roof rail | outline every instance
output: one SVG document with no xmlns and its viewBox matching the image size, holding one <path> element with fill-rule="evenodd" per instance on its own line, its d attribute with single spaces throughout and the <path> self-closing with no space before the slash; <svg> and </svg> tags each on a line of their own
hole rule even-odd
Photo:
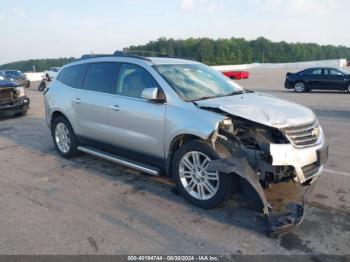
<svg viewBox="0 0 350 262">
<path fill-rule="evenodd" d="M 86 59 L 94 58 L 103 57 L 108 57 L 112 55 L 106 54 L 84 54 L 86 55 L 82 55 L 80 58 L 81 60 Z"/>
<path fill-rule="evenodd" d="M 129 54 L 125 52 L 121 51 L 117 51 L 113 53 L 115 54 L 88 54 L 82 55 L 80 59 L 78 60 L 93 59 L 91 58 L 109 57 L 126 57 L 140 59 L 148 61 L 152 61 L 150 59 L 142 56 L 135 55 Z"/>
<path fill-rule="evenodd" d="M 148 58 L 143 56 L 135 55 L 124 51 L 120 51 L 118 50 L 114 52 L 113 56 L 122 57 L 126 57 L 140 59 L 148 61 L 152 61 Z"/>
<path fill-rule="evenodd" d="M 174 58 L 175 57 L 169 54 L 155 51 L 139 50 L 126 50 L 122 52 L 124 52 L 130 54 L 142 54 L 142 56 L 160 57 Z"/>
<path fill-rule="evenodd" d="M 126 49 L 128 50 L 122 51 L 128 53 L 145 54 L 150 54 L 146 56 L 155 57 L 173 58 L 188 60 L 191 61 L 197 61 L 196 59 L 192 58 L 177 56 L 166 53 L 159 52 L 155 51 L 139 50 L 130 50 Z"/>
<path fill-rule="evenodd" d="M 176 57 L 169 54 L 154 51 L 150 51 L 134 50 L 136 51 L 131 50 L 127 50 L 121 51 L 117 50 L 112 54 L 86 54 L 81 56 L 80 60 L 95 58 L 104 57 L 120 57 L 133 58 L 140 59 L 148 61 L 153 61 L 149 58 L 150 57 L 176 58 L 190 60 L 194 60 L 190 58 Z M 147 57 L 143 55 L 137 55 L 139 54 L 148 54 L 148 57 Z"/>
</svg>

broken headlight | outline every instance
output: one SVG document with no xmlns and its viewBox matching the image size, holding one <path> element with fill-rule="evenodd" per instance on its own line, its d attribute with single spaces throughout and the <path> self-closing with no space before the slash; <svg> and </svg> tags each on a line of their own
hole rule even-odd
<svg viewBox="0 0 350 262">
<path fill-rule="evenodd" d="M 21 87 L 16 87 L 15 89 L 17 93 L 18 97 L 25 97 L 26 95 L 26 94 L 25 90 L 23 86 L 19 86 Z"/>
</svg>

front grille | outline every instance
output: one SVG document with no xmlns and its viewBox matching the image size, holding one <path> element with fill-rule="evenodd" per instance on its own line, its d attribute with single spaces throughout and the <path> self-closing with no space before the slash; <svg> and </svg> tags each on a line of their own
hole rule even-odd
<svg viewBox="0 0 350 262">
<path fill-rule="evenodd" d="M 8 89 L 4 90 L 0 90 L 0 102 L 10 101 L 14 100 L 14 94 L 12 90 L 11 89 Z"/>
<path fill-rule="evenodd" d="M 290 141 L 295 147 L 307 147 L 316 145 L 319 141 L 319 139 L 321 135 L 321 130 L 319 125 L 318 122 L 314 121 L 313 122 L 301 125 L 284 128 L 284 132 L 287 137 Z"/>
<path fill-rule="evenodd" d="M 318 163 L 314 163 L 303 167 L 302 169 L 304 174 L 305 179 L 311 178 L 313 176 L 319 171 L 320 167 L 320 166 L 316 164 Z"/>
</svg>

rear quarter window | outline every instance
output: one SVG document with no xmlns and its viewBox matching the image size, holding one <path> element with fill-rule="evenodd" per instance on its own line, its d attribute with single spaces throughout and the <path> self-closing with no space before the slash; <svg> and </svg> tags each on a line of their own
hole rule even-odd
<svg viewBox="0 0 350 262">
<path fill-rule="evenodd" d="M 88 66 L 87 64 L 80 64 L 82 65 L 69 66 L 71 67 L 64 68 L 57 78 L 57 80 L 68 86 L 72 87 L 73 88 L 80 88 L 85 73 Z"/>
</svg>

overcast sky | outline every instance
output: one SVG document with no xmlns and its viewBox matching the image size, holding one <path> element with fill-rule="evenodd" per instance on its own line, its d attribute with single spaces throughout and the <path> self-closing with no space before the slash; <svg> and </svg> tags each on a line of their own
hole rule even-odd
<svg viewBox="0 0 350 262">
<path fill-rule="evenodd" d="M 350 22 L 349 18 L 350 0 L 55 0 L 0 0 L 0 64 L 8 62 L 33 58 L 49 58 L 79 56 L 84 53 L 109 53 L 130 45 L 144 44 L 150 40 L 155 40 L 161 37 L 183 38 L 192 37 L 204 37 L 218 38 L 241 37 L 252 39 L 262 36 L 275 41 L 302 42 L 314 42 L 322 44 L 329 44 L 350 46 Z"/>
</svg>

